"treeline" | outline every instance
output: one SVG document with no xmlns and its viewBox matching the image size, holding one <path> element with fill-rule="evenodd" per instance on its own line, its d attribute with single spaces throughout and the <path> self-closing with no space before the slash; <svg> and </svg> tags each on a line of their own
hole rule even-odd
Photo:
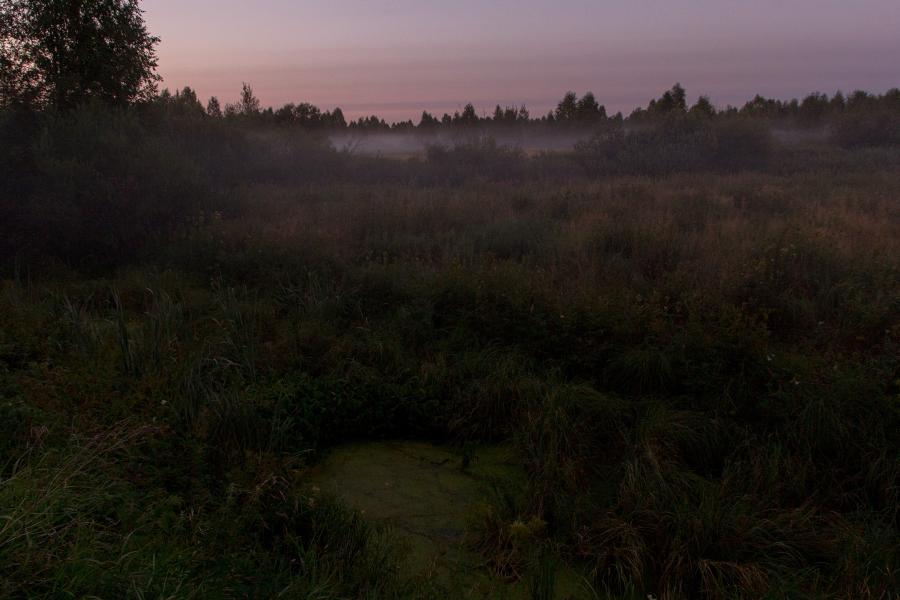
<svg viewBox="0 0 900 600">
<path fill-rule="evenodd" d="M 340 107 L 327 111 L 307 102 L 289 103 L 279 108 L 269 107 L 264 109 L 250 86 L 244 83 L 238 102 L 223 106 L 217 97 L 211 97 L 205 107 L 190 86 L 173 93 L 165 90 L 151 101 L 151 106 L 173 115 L 205 117 L 279 126 L 292 126 L 310 129 L 377 131 L 432 131 L 457 128 L 542 126 L 547 127 L 594 127 L 606 125 L 655 125 L 681 117 L 704 119 L 744 117 L 797 127 L 817 127 L 840 124 L 848 118 L 875 118 L 882 129 L 895 127 L 900 115 L 900 89 L 894 88 L 881 95 L 858 90 L 847 96 L 839 91 L 832 96 L 816 92 L 800 100 L 783 101 L 758 95 L 740 107 L 733 106 L 717 109 L 708 96 L 700 96 L 694 104 L 688 104 L 686 89 L 677 83 L 659 97 L 650 101 L 646 107 L 638 107 L 626 117 L 620 112 L 610 115 L 591 91 L 580 97 L 574 92 L 568 91 L 554 109 L 541 116 L 532 116 L 527 106 L 497 106 L 490 112 L 479 113 L 472 103 L 467 104 L 462 110 L 437 116 L 424 110 L 417 124 L 412 120 L 390 123 L 375 115 L 348 121 Z"/>
</svg>

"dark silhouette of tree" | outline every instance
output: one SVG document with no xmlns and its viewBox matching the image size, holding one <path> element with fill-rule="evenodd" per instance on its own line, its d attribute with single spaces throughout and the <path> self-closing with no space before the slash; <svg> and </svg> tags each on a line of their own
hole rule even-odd
<svg viewBox="0 0 900 600">
<path fill-rule="evenodd" d="M 799 109 L 799 115 L 801 120 L 808 125 L 814 125 L 819 123 L 827 112 L 829 107 L 829 100 L 826 94 L 816 92 L 807 96 L 801 103 Z"/>
<path fill-rule="evenodd" d="M 367 117 L 361 117 L 355 121 L 352 121 L 349 125 L 350 129 L 368 132 L 385 131 L 390 131 L 390 125 L 385 121 L 374 115 Z"/>
<path fill-rule="evenodd" d="M 288 103 L 274 112 L 274 116 L 275 122 L 281 125 L 292 125 L 295 118 L 294 112 L 296 107 L 293 103 Z"/>
<path fill-rule="evenodd" d="M 175 90 L 174 94 L 165 89 L 157 95 L 149 105 L 153 107 L 159 114 L 178 119 L 204 119 L 208 116 L 206 110 L 200 102 L 196 91 L 186 86 L 179 90 Z"/>
<path fill-rule="evenodd" d="M 316 106 L 306 101 L 299 104 L 289 103 L 276 110 L 270 108 L 259 113 L 262 122 L 270 122 L 282 127 L 297 127 L 305 129 L 317 129 L 321 128 L 342 129 L 347 127 L 347 123 L 341 109 L 336 107 L 333 111 L 322 111 Z M 253 105 L 255 99 L 247 100 L 245 91 L 242 103 L 248 106 Z M 233 114 L 254 114 L 251 107 L 247 113 L 241 113 L 241 109 L 236 106 Z M 249 94 L 252 96 L 252 89 Z"/>
<path fill-rule="evenodd" d="M 295 108 L 295 116 L 300 125 L 309 126 L 314 125 L 321 121 L 322 115 L 319 108 L 307 102 L 302 102 Z"/>
<path fill-rule="evenodd" d="M 818 92 L 814 92 L 801 101 L 798 115 L 802 123 L 806 125 L 819 125 L 829 112 L 830 104 L 827 94 L 822 94 Z"/>
<path fill-rule="evenodd" d="M 846 107 L 848 110 L 855 111 L 862 109 L 871 104 L 871 97 L 867 92 L 859 90 L 855 90 L 846 101 Z"/>
<path fill-rule="evenodd" d="M 424 129 L 433 129 L 440 125 L 440 121 L 435 117 L 428 112 L 423 110 L 418 127 Z"/>
<path fill-rule="evenodd" d="M 787 115 L 795 116 L 799 114 L 799 102 L 797 99 L 793 99 L 784 106 L 784 114 Z"/>
<path fill-rule="evenodd" d="M 777 118 L 785 116 L 788 110 L 784 104 L 777 100 L 767 99 L 757 94 L 753 99 L 745 104 L 740 110 L 740 114 L 754 117 Z"/>
<path fill-rule="evenodd" d="M 157 65 L 156 49 L 159 39 L 148 32 L 137 0 L 0 0 L 0 66 L 4 67 L 0 80 L 0 105 L 25 104 L 36 106 L 51 105 L 64 111 L 86 101 L 95 99 L 113 105 L 121 106 L 154 98 L 159 77 L 154 73 Z"/>
<path fill-rule="evenodd" d="M 343 129 L 347 127 L 347 123 L 345 117 L 341 108 L 337 107 L 332 111 L 330 113 L 326 112 L 325 115 L 330 125 L 334 128 Z"/>
<path fill-rule="evenodd" d="M 208 100 L 206 111 L 208 116 L 215 118 L 221 118 L 223 115 L 220 103 L 217 97 L 213 96 Z"/>
<path fill-rule="evenodd" d="M 18 3 L 10 0 L 0 0 L 0 109 L 21 106 L 27 107 L 36 104 L 42 94 L 40 73 L 31 59 L 28 47 L 29 39 L 25 32 L 26 25 L 25 20 L 26 13 L 17 7 Z"/>
<path fill-rule="evenodd" d="M 412 120 L 410 120 L 393 123 L 390 127 L 391 131 L 404 132 L 409 132 L 414 131 L 416 127 Z"/>
<path fill-rule="evenodd" d="M 242 83 L 242 89 L 238 103 L 230 103 L 226 105 L 225 112 L 225 116 L 230 118 L 241 117 L 247 118 L 259 116 L 261 112 L 259 99 L 254 94 L 251 86 L 246 83 Z"/>
<path fill-rule="evenodd" d="M 251 87 L 249 84 L 243 83 L 240 99 L 238 105 L 238 113 L 244 116 L 252 116 L 257 115 L 260 111 L 260 100 L 255 96 Z"/>
<path fill-rule="evenodd" d="M 463 126 L 469 126 L 478 125 L 479 119 L 474 106 L 471 102 L 465 105 L 462 113 L 455 116 L 454 120 L 456 124 Z"/>
<path fill-rule="evenodd" d="M 679 82 L 672 87 L 671 93 L 675 109 L 683 112 L 687 110 L 686 99 L 686 92 Z"/>
<path fill-rule="evenodd" d="M 832 98 L 829 104 L 829 109 L 833 112 L 839 113 L 844 111 L 846 107 L 846 101 L 842 92 L 839 90 Z"/>
<path fill-rule="evenodd" d="M 695 104 L 690 109 L 689 113 L 694 116 L 704 118 L 711 118 L 716 115 L 716 111 L 710 100 L 707 96 L 701 95 Z"/>
<path fill-rule="evenodd" d="M 575 117 L 578 122 L 587 124 L 596 123 L 607 118 L 605 107 L 599 104 L 592 92 L 588 92 L 576 103 Z"/>
<path fill-rule="evenodd" d="M 670 90 L 666 91 L 659 99 L 651 101 L 647 108 L 647 112 L 653 115 L 660 115 L 664 116 L 686 112 L 687 108 L 686 103 L 686 91 L 678 82 Z"/>
<path fill-rule="evenodd" d="M 491 122 L 497 125 L 511 126 L 528 122 L 531 119 L 527 109 L 524 105 L 520 107 L 512 106 L 501 107 L 500 105 L 496 105 L 493 115 L 490 119 Z"/>
<path fill-rule="evenodd" d="M 207 113 L 197 96 L 195 91 L 191 88 L 187 86 L 181 90 L 176 90 L 174 95 L 170 93 L 168 89 L 164 89 L 153 101 L 152 105 L 166 115 L 178 118 L 205 118 Z"/>
<path fill-rule="evenodd" d="M 555 113 L 555 120 L 558 121 L 570 122 L 575 120 L 578 109 L 578 101 L 576 93 L 570 90 L 559 103 Z"/>
<path fill-rule="evenodd" d="M 206 112 L 199 99 L 195 91 L 186 85 L 181 91 L 177 91 L 173 99 L 173 105 L 176 113 L 183 116 L 198 117 L 206 116 Z"/>
<path fill-rule="evenodd" d="M 885 107 L 895 110 L 900 110 L 900 88 L 895 88 L 890 89 L 883 95 L 881 99 Z"/>
</svg>

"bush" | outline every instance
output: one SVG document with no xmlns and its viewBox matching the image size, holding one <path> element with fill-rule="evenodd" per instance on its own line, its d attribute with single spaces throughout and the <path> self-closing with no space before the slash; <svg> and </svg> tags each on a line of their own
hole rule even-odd
<svg viewBox="0 0 900 600">
<path fill-rule="evenodd" d="M 872 113 L 849 113 L 841 117 L 837 122 L 833 132 L 833 138 L 841 147 L 850 148 L 872 146 L 883 146 L 900 145 L 900 115 L 896 112 L 880 111 Z"/>
<path fill-rule="evenodd" d="M 95 265 L 133 257 L 152 239 L 163 239 L 198 219 L 210 198 L 211 185 L 192 158 L 181 152 L 174 141 L 148 132 L 133 115 L 87 106 L 70 115 L 50 117 L 30 149 L 35 167 L 35 175 L 17 211 L 15 222 L 31 249 L 74 262 L 89 260 Z"/>
<path fill-rule="evenodd" d="M 524 176 L 526 164 L 525 155 L 520 149 L 508 146 L 498 145 L 495 138 L 484 136 L 450 146 L 432 144 L 426 147 L 427 178 L 431 181 L 448 183 L 457 185 L 472 178 L 503 181 L 520 179 Z"/>
<path fill-rule="evenodd" d="M 708 170 L 720 170 L 731 171 L 765 166 L 773 151 L 773 142 L 767 126 L 754 123 L 748 120 L 724 119 L 716 121 L 698 120 L 686 118 L 665 121 L 661 124 L 628 130 L 620 126 L 611 127 L 576 145 L 576 156 L 588 173 L 595 175 L 637 174 L 661 175 L 669 173 Z"/>
<path fill-rule="evenodd" d="M 6 217 L 0 227 L 18 254 L 56 257 L 70 263 L 97 267 L 135 258 L 152 241 L 164 243 L 209 221 L 214 213 L 239 208 L 233 201 L 236 187 L 255 181 L 283 182 L 321 178 L 334 171 L 334 154 L 321 139 L 304 135 L 255 133 L 207 120 L 176 119 L 159 121 L 154 115 L 132 110 L 115 110 L 97 105 L 85 105 L 69 113 L 30 117 L 39 124 L 29 129 L 15 115 L 3 115 L 0 131 L 9 142 L 0 153 L 0 173 L 14 173 L 0 184 L 0 217 Z"/>
</svg>

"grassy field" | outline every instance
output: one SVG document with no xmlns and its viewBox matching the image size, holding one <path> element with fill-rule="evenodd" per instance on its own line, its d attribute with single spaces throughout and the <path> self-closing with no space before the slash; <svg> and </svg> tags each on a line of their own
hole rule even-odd
<svg viewBox="0 0 900 600">
<path fill-rule="evenodd" d="M 90 115 L 52 127 L 39 138 L 33 178 L 12 183 L 33 202 L 30 214 L 9 203 L 0 309 L 0 595 L 7 597 L 300 598 L 891 598 L 900 584 L 900 154 L 895 147 L 846 150 L 824 144 L 747 150 L 752 162 L 685 163 L 632 143 L 629 163 L 614 162 L 603 140 L 570 153 L 529 155 L 485 142 L 400 160 L 335 153 L 309 142 L 201 130 L 199 146 L 153 129 L 136 150 L 130 121 L 101 125 Z M 503 465 L 466 517 L 453 520 L 467 575 L 493 583 L 485 588 L 415 566 L 401 531 L 357 508 L 374 492 L 342 470 L 343 485 L 329 493 L 326 464 L 346 446 L 381 449 L 385 439 L 448 457 L 451 483 L 488 467 L 503 447 Z M 439 506 L 448 499 L 427 486 L 411 490 Z"/>
</svg>

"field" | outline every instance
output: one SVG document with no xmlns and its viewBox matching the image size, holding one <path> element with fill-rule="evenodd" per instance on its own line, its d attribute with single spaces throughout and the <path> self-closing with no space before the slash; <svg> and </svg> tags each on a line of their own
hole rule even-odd
<svg viewBox="0 0 900 600">
<path fill-rule="evenodd" d="M 203 598 L 891 598 L 900 585 L 900 157 L 898 146 L 843 146 L 812 136 L 787 144 L 741 122 L 719 132 L 715 155 L 690 154 L 696 137 L 596 139 L 564 152 L 523 152 L 485 139 L 398 158 L 332 150 L 316 136 L 145 118 L 86 109 L 67 119 L 4 123 L 4 205 L 3 278 L 0 287 L 0 591 L 3 597 Z"/>
</svg>

